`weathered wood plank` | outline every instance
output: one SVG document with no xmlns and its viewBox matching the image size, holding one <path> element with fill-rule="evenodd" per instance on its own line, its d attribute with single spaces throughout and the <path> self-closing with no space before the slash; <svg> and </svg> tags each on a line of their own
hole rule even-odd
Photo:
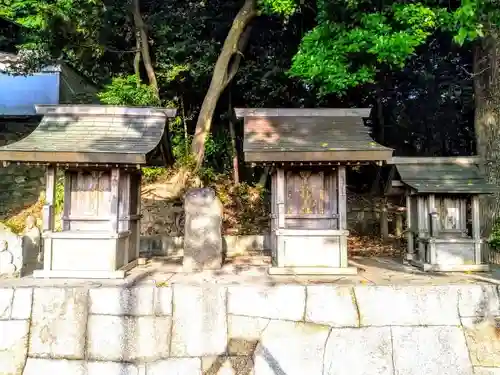
<svg viewBox="0 0 500 375">
<path fill-rule="evenodd" d="M 471 204 L 472 218 L 472 236 L 474 240 L 474 259 L 476 264 L 482 264 L 482 254 L 480 220 L 480 205 L 478 196 L 473 196 Z"/>
<path fill-rule="evenodd" d="M 71 185 L 72 171 L 65 171 L 64 176 L 64 204 L 62 222 L 63 220 L 63 230 L 70 230 L 70 226 L 69 217 L 71 214 Z"/>
<path fill-rule="evenodd" d="M 47 166 L 45 174 L 45 184 L 46 182 L 45 191 L 45 202 L 42 215 L 42 225 L 44 240 L 43 238 L 44 245 L 43 249 L 44 253 L 43 260 L 43 266 L 44 270 L 50 270 L 52 265 L 52 239 L 46 236 L 51 234 L 54 229 L 55 220 L 54 219 L 55 209 L 56 189 L 55 191 L 57 169 L 53 166 Z"/>
<path fill-rule="evenodd" d="M 478 164 L 482 162 L 482 159 L 478 156 L 461 156 L 459 157 L 393 157 L 386 163 L 391 164 L 458 164 L 462 165 L 473 164 Z"/>
<path fill-rule="evenodd" d="M 311 161 L 324 162 L 328 162 L 337 161 L 341 162 L 358 161 L 384 161 L 389 159 L 392 155 L 393 151 L 389 149 L 360 151 L 354 150 L 341 150 L 339 149 L 335 151 L 314 151 L 310 152 L 292 151 L 275 152 L 251 151 L 245 152 L 245 161 L 250 162 L 307 162 Z"/>
<path fill-rule="evenodd" d="M 120 172 L 121 172 L 119 168 L 113 168 L 111 171 L 111 182 L 110 203 L 111 225 L 111 230 L 114 232 L 118 232 L 119 212 L 120 186 Z"/>
<path fill-rule="evenodd" d="M 337 176 L 338 186 L 337 190 L 338 196 L 338 213 L 339 217 L 338 222 L 338 226 L 339 230 L 347 230 L 347 207 L 346 184 L 346 170 L 345 166 L 339 166 L 337 170 Z M 340 267 L 348 267 L 348 257 L 347 240 L 347 236 L 340 236 Z"/>
<path fill-rule="evenodd" d="M 56 175 L 57 169 L 53 166 L 49 166 L 46 168 L 45 177 L 46 184 L 45 193 L 45 203 L 43 209 L 43 231 L 52 231 L 54 228 L 54 207 L 56 196 L 55 186 L 56 184 Z"/>
<path fill-rule="evenodd" d="M 109 115 L 132 116 L 142 116 L 146 117 L 158 115 L 165 117 L 174 117 L 178 109 L 172 108 L 146 107 L 131 107 L 111 106 L 101 105 L 97 106 L 89 105 L 35 105 L 36 114 L 60 114 L 83 115 Z"/>
<path fill-rule="evenodd" d="M 277 188 L 276 194 L 278 213 L 277 211 L 278 217 L 278 228 L 284 228 L 285 226 L 285 188 L 285 173 L 284 169 L 280 168 L 277 171 Z"/>
<path fill-rule="evenodd" d="M 237 118 L 250 117 L 278 117 L 276 116 L 305 117 L 361 117 L 365 118 L 370 116 L 371 108 L 235 108 L 235 113 Z"/>
</svg>

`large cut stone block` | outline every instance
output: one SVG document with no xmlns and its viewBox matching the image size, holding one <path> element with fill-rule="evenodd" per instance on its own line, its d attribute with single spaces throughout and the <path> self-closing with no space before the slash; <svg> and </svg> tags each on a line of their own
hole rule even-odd
<svg viewBox="0 0 500 375">
<path fill-rule="evenodd" d="M 0 320 L 7 320 L 11 319 L 16 320 L 23 320 L 31 318 L 32 299 L 33 289 L 29 288 L 0 288 Z"/>
<path fill-rule="evenodd" d="M 48 358 L 84 359 L 86 327 L 88 312 L 88 293 L 85 289 L 73 288 L 35 288 L 34 293 L 32 320 L 30 335 L 29 355 L 33 357 Z"/>
<path fill-rule="evenodd" d="M 295 375 L 311 375 L 322 374 L 323 368 L 323 361 L 326 341 L 329 333 L 329 327 L 305 323 L 277 321 L 271 321 L 267 328 L 263 332 L 261 340 L 255 351 L 254 358 L 254 367 L 255 375 L 274 375 L 278 374 Z"/>
<path fill-rule="evenodd" d="M 253 361 L 251 357 L 241 356 L 232 357 L 220 356 L 215 357 L 206 357 L 202 358 L 202 371 L 203 375 L 253 375 Z"/>
<path fill-rule="evenodd" d="M 201 358 L 173 358 L 169 359 L 160 361 L 146 365 L 146 374 L 150 375 L 202 375 L 201 366 Z"/>
<path fill-rule="evenodd" d="M 471 361 L 474 366 L 495 367 L 500 367 L 500 318 L 462 318 L 462 322 L 465 332 L 466 340 L 470 354 Z"/>
<path fill-rule="evenodd" d="M 117 287 L 109 287 L 90 289 L 90 313 L 102 315 L 117 315 L 142 316 L 153 315 L 154 310 L 153 307 L 155 288 L 152 284 L 151 286 L 129 288 Z"/>
<path fill-rule="evenodd" d="M 0 320 L 6 320 L 10 319 L 11 316 L 12 304 L 14 296 L 14 289 L 12 288 L 1 288 L 0 291 Z"/>
<path fill-rule="evenodd" d="M 228 352 L 234 355 L 252 355 L 260 339 L 262 333 L 269 323 L 269 319 L 250 317 L 228 315 L 228 331 L 229 335 Z"/>
<path fill-rule="evenodd" d="M 486 367 L 475 367 L 474 370 L 474 375 L 500 375 L 500 367 L 496 368 Z"/>
<path fill-rule="evenodd" d="M 230 314 L 274 319 L 301 321 L 304 317 L 306 293 L 305 287 L 298 285 L 280 285 L 272 287 L 258 286 L 232 286 L 228 287 L 228 311 Z"/>
<path fill-rule="evenodd" d="M 330 334 L 326 347 L 325 360 L 325 367 L 324 375 L 393 375 L 394 371 L 392 359 L 392 351 L 391 332 L 389 327 L 369 327 L 356 329 L 349 328 L 345 329 L 333 329 Z"/>
<path fill-rule="evenodd" d="M 24 369 L 23 375 L 29 375 L 56 374 L 87 375 L 86 366 L 84 361 L 80 360 L 40 359 L 41 358 L 28 358 L 26 364 L 25 371 Z"/>
<path fill-rule="evenodd" d="M 144 365 L 137 365 L 128 363 L 112 362 L 87 362 L 86 366 L 87 370 L 86 375 L 145 375 L 145 369 Z"/>
<path fill-rule="evenodd" d="M 185 215 L 185 224 L 183 266 L 185 272 L 199 271 L 205 269 L 217 269 L 221 268 L 223 259 L 222 248 L 222 205 L 220 201 L 217 197 L 214 190 L 207 188 L 193 189 L 187 192 L 184 203 Z"/>
<path fill-rule="evenodd" d="M 90 315 L 88 323 L 88 355 L 90 359 L 100 361 L 152 361 L 169 357 L 169 348 L 171 325 L 171 317 L 126 317 L 99 315 Z"/>
<path fill-rule="evenodd" d="M 226 288 L 218 285 L 213 284 L 202 286 L 174 285 L 173 290 L 173 302 L 174 300 L 172 339 L 171 346 L 171 355 L 178 357 L 189 357 L 218 355 L 226 352 L 227 340 L 227 333 Z"/>
<path fill-rule="evenodd" d="M 399 375 L 472 375 L 473 371 L 463 332 L 461 328 L 457 327 L 392 327 L 393 346 L 395 373 Z"/>
<path fill-rule="evenodd" d="M 5 375 L 21 375 L 26 359 L 28 347 L 28 343 L 29 321 L 15 320 L 17 321 L 0 321 L 0 374 Z"/>
<path fill-rule="evenodd" d="M 349 287 L 321 285 L 307 286 L 306 321 L 319 324 L 324 324 L 336 327 L 359 327 L 359 319 L 353 288 Z"/>
<path fill-rule="evenodd" d="M 406 326 L 429 325 L 460 325 L 457 309 L 458 298 L 457 287 L 449 285 L 441 286 L 365 286 L 355 287 L 355 293 L 359 309 L 361 326 L 382 326 L 399 325 Z"/>
<path fill-rule="evenodd" d="M 29 319 L 31 316 L 32 305 L 33 293 L 33 288 L 16 288 L 14 291 L 14 296 L 12 306 L 11 315 L 11 319 Z"/>
<path fill-rule="evenodd" d="M 155 288 L 155 303 L 154 308 L 155 310 L 155 314 L 160 316 L 167 315 L 172 315 L 172 288 L 170 287 L 163 286 Z"/>
<path fill-rule="evenodd" d="M 460 287 L 459 292 L 459 313 L 461 317 L 475 317 L 496 316 L 500 316 L 500 300 L 498 286 L 496 285 L 480 285 L 476 284 L 474 285 L 465 285 Z"/>
</svg>

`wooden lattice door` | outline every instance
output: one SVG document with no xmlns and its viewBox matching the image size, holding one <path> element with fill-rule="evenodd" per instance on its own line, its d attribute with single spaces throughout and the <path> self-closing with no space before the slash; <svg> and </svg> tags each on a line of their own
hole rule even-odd
<svg viewBox="0 0 500 375">
<path fill-rule="evenodd" d="M 333 171 L 327 174 L 323 171 L 309 170 L 290 170 L 286 172 L 285 185 L 285 228 L 294 229 L 323 230 L 334 229 L 338 228 L 336 175 Z"/>
</svg>

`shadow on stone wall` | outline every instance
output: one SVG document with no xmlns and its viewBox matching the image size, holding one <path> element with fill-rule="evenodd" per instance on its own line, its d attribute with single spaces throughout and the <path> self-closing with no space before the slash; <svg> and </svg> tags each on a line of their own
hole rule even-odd
<svg viewBox="0 0 500 375">
<path fill-rule="evenodd" d="M 227 344 L 221 354 L 211 356 L 193 355 L 201 360 L 201 375 L 254 375 L 256 358 L 259 357 L 262 366 L 264 362 L 273 375 L 287 375 L 278 361 L 258 338 L 240 337 L 230 335 L 231 330 L 226 311 L 223 317 L 227 324 Z M 163 368 L 160 363 L 165 359 L 160 354 L 155 362 L 150 358 L 141 358 L 141 339 L 139 333 L 144 341 L 144 331 L 140 329 L 139 318 L 132 316 L 141 314 L 140 297 L 130 292 L 135 288 L 141 288 L 140 284 L 150 275 L 146 273 L 121 289 L 119 307 L 120 315 L 125 315 L 121 321 L 121 354 L 119 360 L 125 362 L 146 361 L 146 373 L 155 375 L 172 373 L 179 374 L 199 373 L 196 368 L 190 369 L 189 365 L 181 370 L 167 366 Z M 173 299 L 173 289 L 169 288 L 172 292 L 170 301 L 163 301 L 156 293 L 155 302 L 160 304 L 169 302 L 172 316 L 169 325 L 165 325 L 159 322 L 155 322 L 153 335 L 155 336 L 153 346 L 159 347 L 158 354 L 162 349 L 162 344 L 158 345 L 158 341 L 166 342 L 161 337 L 168 337 L 167 350 L 170 355 L 169 359 L 176 359 L 171 355 L 176 352 L 180 358 L 190 358 L 192 353 L 187 353 L 194 349 L 186 342 L 180 342 L 174 338 L 176 328 L 175 324 L 176 314 Z M 202 307 L 203 314 L 212 315 L 211 306 L 207 305 L 216 293 L 213 288 L 208 287 L 208 296 L 204 293 L 200 296 L 203 301 L 198 302 L 204 306 L 194 306 L 195 311 L 199 311 L 196 307 Z M 214 345 L 219 340 L 205 337 L 189 337 L 194 340 L 209 341 L 201 344 L 197 349 L 203 351 L 202 347 Z M 203 319 L 204 329 L 211 331 L 218 323 Z M 126 375 L 131 373 L 128 368 L 128 364 L 123 363 L 119 374 Z M 260 337 L 271 320 L 263 319 L 267 322 L 261 326 L 258 333 Z M 204 316 L 192 316 L 194 322 L 199 319 L 207 318 Z M 186 334 L 185 327 L 180 327 L 181 335 Z M 227 306 L 225 288 L 222 288 L 225 302 Z M 142 317 L 156 319 L 167 318 L 155 316 L 156 317 Z M 153 353 L 142 352 L 148 356 Z M 92 306 L 88 312 L 92 313 Z M 174 346 L 181 345 L 180 349 Z"/>
<path fill-rule="evenodd" d="M 29 375 L 50 374 L 113 375 L 147 374 L 152 375 L 178 374 L 195 375 L 248 375 L 252 374 L 301 375 L 421 374 L 424 368 L 426 375 L 445 374 L 449 375 L 496 374 L 500 368 L 500 339 L 478 325 L 478 315 L 500 317 L 500 307 L 497 285 L 480 284 L 354 286 L 282 284 L 276 287 L 255 284 L 235 285 L 184 282 L 158 287 L 143 283 L 141 279 L 126 285 L 106 285 L 96 280 L 86 285 L 57 287 L 47 283 L 18 288 L 0 288 L 0 331 L 9 333 L 0 336 L 0 373 Z"/>
</svg>

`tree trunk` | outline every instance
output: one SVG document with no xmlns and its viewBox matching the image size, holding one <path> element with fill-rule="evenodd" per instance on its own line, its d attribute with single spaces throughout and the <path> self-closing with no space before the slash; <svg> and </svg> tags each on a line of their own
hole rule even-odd
<svg viewBox="0 0 500 375">
<path fill-rule="evenodd" d="M 141 51 L 140 32 L 136 30 L 136 51 L 134 57 L 134 71 L 136 78 L 137 87 L 139 88 L 141 84 L 140 66 L 141 58 Z"/>
<path fill-rule="evenodd" d="M 256 0 L 245 0 L 245 3 L 236 16 L 224 43 L 220 54 L 215 65 L 210 85 L 203 102 L 198 118 L 191 149 L 196 161 L 196 169 L 201 167 L 204 156 L 206 136 L 209 134 L 213 116 L 217 103 L 222 93 L 229 83 L 234 77 L 238 69 L 241 58 L 241 52 L 244 48 L 248 40 L 250 30 L 248 26 L 251 20 L 257 15 L 256 4 Z"/>
<path fill-rule="evenodd" d="M 497 187 L 497 191 L 492 196 L 483 196 L 481 200 L 481 224 L 483 236 L 488 236 L 492 226 L 500 213 L 500 96 L 500 43 L 499 30 L 489 30 L 482 42 L 475 48 L 474 65 L 475 115 L 475 127 L 478 155 L 484 159 L 484 171 L 489 182 Z"/>
<path fill-rule="evenodd" d="M 140 39 L 141 54 L 145 69 L 148 76 L 149 84 L 153 89 L 159 102 L 159 92 L 158 85 L 154 68 L 152 63 L 149 46 L 148 37 L 145 25 L 142 18 L 140 10 L 140 5 L 139 0 L 133 0 L 133 15 L 135 27 L 137 32 Z"/>
<path fill-rule="evenodd" d="M 233 167 L 233 179 L 235 184 L 239 184 L 240 179 L 239 176 L 239 168 L 238 155 L 236 135 L 235 126 L 236 119 L 235 118 L 232 103 L 232 96 L 229 88 L 228 97 L 228 116 L 229 126 L 231 141 L 231 147 Z"/>
</svg>

